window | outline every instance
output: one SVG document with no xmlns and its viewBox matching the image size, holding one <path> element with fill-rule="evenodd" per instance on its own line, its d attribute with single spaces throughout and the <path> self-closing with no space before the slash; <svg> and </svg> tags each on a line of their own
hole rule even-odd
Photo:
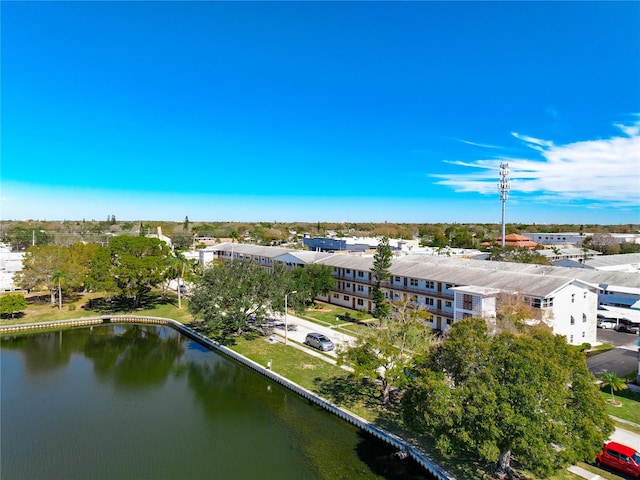
<svg viewBox="0 0 640 480">
<path fill-rule="evenodd" d="M 575 294 L 572 294 L 571 297 L 571 303 L 575 303 Z"/>
<path fill-rule="evenodd" d="M 431 306 L 435 305 L 434 304 L 434 302 L 433 298 L 426 298 L 425 300 L 425 304 Z"/>
<path fill-rule="evenodd" d="M 415 287 L 417 287 L 419 285 L 419 281 L 417 279 L 411 278 L 409 282 L 410 286 Z"/>
<path fill-rule="evenodd" d="M 463 309 L 468 310 L 472 310 L 473 308 L 473 299 L 472 295 L 467 294 L 463 294 Z"/>
<path fill-rule="evenodd" d="M 357 291 L 360 292 L 364 292 L 364 286 L 360 284 L 358 284 L 357 287 Z"/>
<path fill-rule="evenodd" d="M 346 269 L 346 274 L 349 275 L 351 274 L 351 270 L 350 269 Z"/>
<path fill-rule="evenodd" d="M 583 294 L 583 298 L 586 299 L 587 297 L 587 291 L 584 291 Z"/>
<path fill-rule="evenodd" d="M 363 306 L 364 304 L 364 303 L 363 299 L 358 299 L 357 301 L 357 305 L 359 306 Z"/>
<path fill-rule="evenodd" d="M 346 302 L 347 301 L 349 300 L 349 296 L 348 295 L 344 295 L 343 298 Z"/>
<path fill-rule="evenodd" d="M 446 288 L 447 290 L 453 287 L 455 285 L 447 283 L 445 286 L 445 290 Z"/>
<path fill-rule="evenodd" d="M 450 308 L 452 307 L 452 302 L 450 301 L 445 301 L 445 307 Z"/>
<path fill-rule="evenodd" d="M 583 330 L 582 334 L 582 338 L 585 338 L 586 334 Z"/>
<path fill-rule="evenodd" d="M 364 277 L 364 273 L 363 271 L 359 271 L 358 270 L 357 275 L 359 278 L 363 278 Z"/>
<path fill-rule="evenodd" d="M 426 287 L 430 289 L 434 289 L 435 287 L 435 285 L 433 281 L 426 281 L 425 284 Z"/>
<path fill-rule="evenodd" d="M 570 323 L 571 325 L 575 325 L 575 317 L 574 319 L 573 314 L 570 318 Z"/>
<path fill-rule="evenodd" d="M 572 343 L 573 343 L 573 335 L 570 335 L 569 342 Z"/>
<path fill-rule="evenodd" d="M 395 278 L 395 282 L 401 282 L 401 277 L 397 276 Z"/>
<path fill-rule="evenodd" d="M 333 293 L 333 298 L 339 298 L 339 294 L 337 293 Z"/>
<path fill-rule="evenodd" d="M 446 324 L 449 325 L 453 324 L 452 323 L 452 320 L 449 318 L 446 319 Z"/>
<path fill-rule="evenodd" d="M 347 289 L 351 289 L 351 283 L 348 283 L 347 281 L 346 286 Z"/>
<path fill-rule="evenodd" d="M 410 301 L 414 303 L 417 303 L 418 299 L 418 296 L 416 295 L 411 295 L 409 298 Z"/>
<path fill-rule="evenodd" d="M 583 313 L 582 315 L 582 319 L 583 323 L 586 323 L 587 321 L 587 315 Z"/>
</svg>

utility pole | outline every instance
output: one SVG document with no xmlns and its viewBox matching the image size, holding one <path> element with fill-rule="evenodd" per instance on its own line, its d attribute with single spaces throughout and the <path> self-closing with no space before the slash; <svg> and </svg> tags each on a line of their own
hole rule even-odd
<svg viewBox="0 0 640 480">
<path fill-rule="evenodd" d="M 502 162 L 500 164 L 500 180 L 498 184 L 498 188 L 502 204 L 502 233 L 501 244 L 503 251 L 505 247 L 505 222 L 506 204 L 508 193 L 510 189 L 508 163 Z"/>
</svg>

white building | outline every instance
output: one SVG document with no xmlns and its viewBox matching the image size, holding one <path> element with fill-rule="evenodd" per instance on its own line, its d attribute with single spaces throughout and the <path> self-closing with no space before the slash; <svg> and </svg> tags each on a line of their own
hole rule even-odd
<svg viewBox="0 0 640 480">
<path fill-rule="evenodd" d="M 432 317 L 429 326 L 437 330 L 447 330 L 452 323 L 460 319 L 474 316 L 495 317 L 498 295 L 503 293 L 516 295 L 539 311 L 539 318 L 557 334 L 564 335 L 570 344 L 596 343 L 596 326 L 599 288 L 595 285 L 577 278 L 553 274 L 554 266 L 544 270 L 517 271 L 512 265 L 526 265 L 452 258 L 407 256 L 395 259 L 390 269 L 391 281 L 383 287 L 386 297 L 393 300 L 408 299 L 430 311 Z M 350 309 L 373 311 L 370 295 L 373 284 L 371 273 L 373 257 L 334 255 L 318 262 L 333 267 L 337 285 L 324 300 Z"/>
<path fill-rule="evenodd" d="M 533 241 L 545 245 L 579 245 L 586 237 L 594 235 L 593 233 L 563 232 L 559 233 L 522 233 L 522 235 L 528 237 Z M 629 233 L 629 234 L 614 233 L 610 235 L 620 244 L 623 243 L 640 243 L 640 234 Z"/>
<path fill-rule="evenodd" d="M 8 246 L 0 244 L 0 291 L 5 292 L 18 290 L 14 283 L 14 278 L 16 273 L 22 270 L 22 263 L 24 256 L 24 252 L 12 252 Z"/>
</svg>

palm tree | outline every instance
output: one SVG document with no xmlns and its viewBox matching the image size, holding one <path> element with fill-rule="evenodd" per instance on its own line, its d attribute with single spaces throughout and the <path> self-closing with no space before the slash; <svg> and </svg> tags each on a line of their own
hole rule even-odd
<svg viewBox="0 0 640 480">
<path fill-rule="evenodd" d="M 53 272 L 52 279 L 53 281 L 57 281 L 58 299 L 58 309 L 61 310 L 62 308 L 62 300 L 61 281 L 66 278 L 66 274 L 63 270 L 59 269 L 57 269 Z"/>
<path fill-rule="evenodd" d="M 176 279 L 177 284 L 178 308 L 182 309 L 182 292 L 181 288 L 185 277 L 189 278 L 192 276 L 193 266 L 193 262 L 186 258 L 181 253 L 175 253 L 175 256 L 169 258 L 169 263 L 167 273 L 168 278 Z"/>
<path fill-rule="evenodd" d="M 604 387 L 609 386 L 611 390 L 612 399 L 612 403 L 615 403 L 614 392 L 615 391 L 623 390 L 628 388 L 626 382 L 623 378 L 618 377 L 615 372 L 608 372 L 603 374 L 600 378 Z"/>
</svg>

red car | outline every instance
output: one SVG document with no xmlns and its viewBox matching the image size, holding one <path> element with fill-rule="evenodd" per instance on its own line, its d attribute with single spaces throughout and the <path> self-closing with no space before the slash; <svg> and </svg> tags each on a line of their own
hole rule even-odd
<svg viewBox="0 0 640 480">
<path fill-rule="evenodd" d="M 603 465 L 627 474 L 635 478 L 640 479 L 640 453 L 630 447 L 614 442 L 609 442 L 603 446 L 603 451 L 596 456 L 596 465 L 599 466 Z"/>
</svg>

